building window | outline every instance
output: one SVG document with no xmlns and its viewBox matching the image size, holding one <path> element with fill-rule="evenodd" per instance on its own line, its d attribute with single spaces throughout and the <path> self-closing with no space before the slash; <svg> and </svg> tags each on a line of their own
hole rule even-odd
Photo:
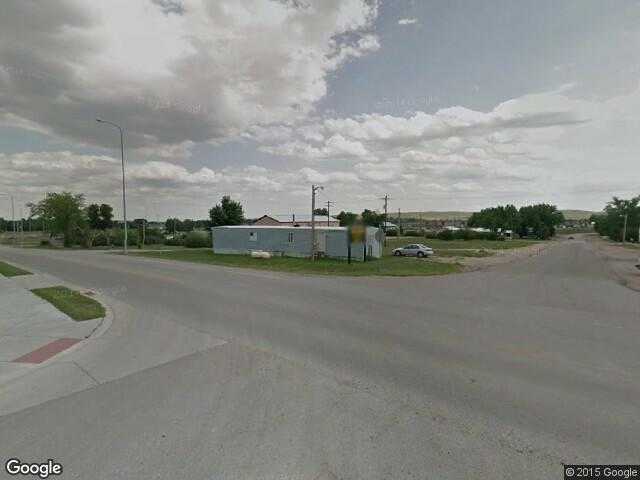
<svg viewBox="0 0 640 480">
<path fill-rule="evenodd" d="M 257 232 L 250 232 L 249 235 L 249 241 L 256 242 L 257 240 Z"/>
<path fill-rule="evenodd" d="M 294 234 L 293 232 L 289 232 L 288 235 L 288 243 L 292 244 L 293 242 L 294 244 Z"/>
</svg>

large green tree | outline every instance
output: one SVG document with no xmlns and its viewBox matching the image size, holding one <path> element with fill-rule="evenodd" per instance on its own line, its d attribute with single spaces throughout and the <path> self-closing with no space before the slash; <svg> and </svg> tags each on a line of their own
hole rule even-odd
<svg viewBox="0 0 640 480">
<path fill-rule="evenodd" d="M 342 211 L 337 215 L 334 217 L 339 220 L 340 224 L 340 226 L 350 226 L 354 224 L 357 220 L 358 216 L 356 213 Z"/>
<path fill-rule="evenodd" d="M 638 241 L 638 230 L 640 226 L 640 195 L 629 199 L 623 199 L 615 197 L 606 205 L 602 214 L 594 215 L 591 219 L 594 223 L 595 231 L 601 235 L 606 236 L 616 241 L 621 241 L 624 231 L 625 217 L 626 215 L 626 241 Z"/>
<path fill-rule="evenodd" d="M 49 227 L 51 234 L 63 234 L 65 248 L 71 246 L 75 238 L 86 224 L 86 217 L 84 207 L 84 196 L 81 194 L 75 194 L 68 192 L 63 192 L 59 193 L 47 193 L 46 197 L 35 205 L 31 205 L 31 216 L 39 216 L 46 222 Z"/>
<path fill-rule="evenodd" d="M 520 222 L 518 209 L 513 205 L 509 204 L 507 205 L 488 208 L 483 209 L 479 212 L 473 213 L 467 222 L 468 227 L 480 227 L 489 229 L 496 233 L 499 230 L 517 230 Z"/>
<path fill-rule="evenodd" d="M 555 235 L 555 228 L 564 221 L 564 215 L 558 210 L 556 206 L 542 203 L 534 205 L 521 207 L 519 211 L 520 222 L 519 233 L 522 236 L 530 236 L 532 233 L 536 238 L 543 239 L 547 239 Z"/>
<path fill-rule="evenodd" d="M 361 213 L 362 222 L 366 225 L 375 227 L 379 227 L 384 224 L 385 218 L 384 214 L 379 213 L 368 209 L 366 209 Z"/>
<path fill-rule="evenodd" d="M 87 218 L 90 228 L 98 230 L 105 230 L 113 226 L 113 210 L 111 206 L 107 204 L 90 204 L 86 209 Z"/>
<path fill-rule="evenodd" d="M 210 209 L 211 226 L 238 225 L 244 223 L 244 214 L 242 206 L 239 202 L 233 200 L 228 196 L 223 196 L 220 203 Z"/>
<path fill-rule="evenodd" d="M 544 204 L 539 204 L 521 207 L 518 211 L 514 205 L 498 206 L 484 209 L 479 212 L 474 213 L 467 222 L 468 227 L 479 227 L 491 229 L 494 232 L 508 230 L 516 231 L 522 236 L 534 236 L 538 238 L 545 239 L 549 238 L 554 235 L 556 226 L 564 221 L 564 217 L 562 212 L 558 211 L 555 205 Z"/>
</svg>

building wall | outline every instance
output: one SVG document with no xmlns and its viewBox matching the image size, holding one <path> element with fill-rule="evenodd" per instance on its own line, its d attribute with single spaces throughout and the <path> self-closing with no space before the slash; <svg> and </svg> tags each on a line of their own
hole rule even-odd
<svg viewBox="0 0 640 480">
<path fill-rule="evenodd" d="M 311 249 L 311 229 L 294 228 L 237 228 L 215 227 L 212 231 L 214 252 L 225 254 L 248 254 L 252 251 L 266 251 L 287 256 L 309 257 Z M 318 229 L 316 233 L 319 246 L 324 246 L 324 253 L 327 257 L 347 259 L 348 255 L 348 230 L 330 230 Z M 379 229 L 372 228 L 367 230 L 367 240 L 368 256 L 379 257 L 382 253 L 381 233 Z M 363 244 L 352 244 L 352 259 L 357 260 L 362 260 L 364 256 L 364 249 Z M 289 242 L 289 233 L 293 234 L 293 242 Z"/>
</svg>

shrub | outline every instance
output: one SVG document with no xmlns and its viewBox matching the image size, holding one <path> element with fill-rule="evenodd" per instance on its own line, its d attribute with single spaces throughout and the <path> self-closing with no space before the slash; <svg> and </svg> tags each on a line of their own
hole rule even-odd
<svg viewBox="0 0 640 480">
<path fill-rule="evenodd" d="M 40 246 L 50 246 L 51 244 L 51 242 L 47 239 L 42 239 L 40 242 Z"/>
<path fill-rule="evenodd" d="M 454 238 L 453 232 L 450 230 L 443 230 L 437 233 L 437 239 L 447 241 L 453 240 Z"/>
<path fill-rule="evenodd" d="M 120 247 L 124 245 L 124 229 L 118 229 L 113 231 L 112 237 L 112 245 Z M 135 229 L 128 229 L 127 236 L 127 246 L 135 246 L 137 243 L 137 237 Z"/>
<path fill-rule="evenodd" d="M 177 234 L 170 238 L 167 238 L 164 240 L 164 244 L 170 246 L 184 246 L 185 244 L 185 235 L 183 234 Z"/>
<path fill-rule="evenodd" d="M 92 246 L 97 247 L 101 247 L 105 246 L 110 245 L 110 241 L 109 234 L 106 232 L 99 232 L 94 238 L 92 244 Z"/>
<path fill-rule="evenodd" d="M 394 229 L 392 230 L 390 230 L 386 231 L 385 235 L 388 237 L 397 237 L 398 235 L 398 231 Z"/>
<path fill-rule="evenodd" d="M 186 234 L 184 241 L 184 246 L 188 248 L 199 248 L 210 247 L 212 246 L 211 237 L 207 232 L 199 232 L 193 231 Z"/>
<path fill-rule="evenodd" d="M 165 238 L 159 229 L 147 229 L 145 232 L 145 245 L 150 245 L 161 244 L 165 242 Z"/>
<path fill-rule="evenodd" d="M 404 232 L 404 236 L 411 237 L 418 237 L 422 236 L 422 233 L 416 230 L 407 230 Z"/>
</svg>

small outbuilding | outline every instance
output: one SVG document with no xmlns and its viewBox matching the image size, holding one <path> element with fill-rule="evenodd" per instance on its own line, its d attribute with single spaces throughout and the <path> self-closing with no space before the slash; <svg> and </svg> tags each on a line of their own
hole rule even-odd
<svg viewBox="0 0 640 480">
<path fill-rule="evenodd" d="M 237 225 L 239 226 L 224 226 L 212 228 L 213 252 L 219 254 L 249 254 L 256 251 L 265 251 L 277 256 L 309 257 L 311 253 L 312 240 L 312 228 L 308 226 Z M 317 252 L 324 257 L 347 259 L 350 251 L 352 260 L 362 260 L 366 258 L 381 258 L 383 251 L 384 235 L 381 229 L 367 226 L 364 241 L 351 242 L 349 229 L 345 227 L 328 227 L 319 225 L 315 227 L 316 234 Z"/>
</svg>

